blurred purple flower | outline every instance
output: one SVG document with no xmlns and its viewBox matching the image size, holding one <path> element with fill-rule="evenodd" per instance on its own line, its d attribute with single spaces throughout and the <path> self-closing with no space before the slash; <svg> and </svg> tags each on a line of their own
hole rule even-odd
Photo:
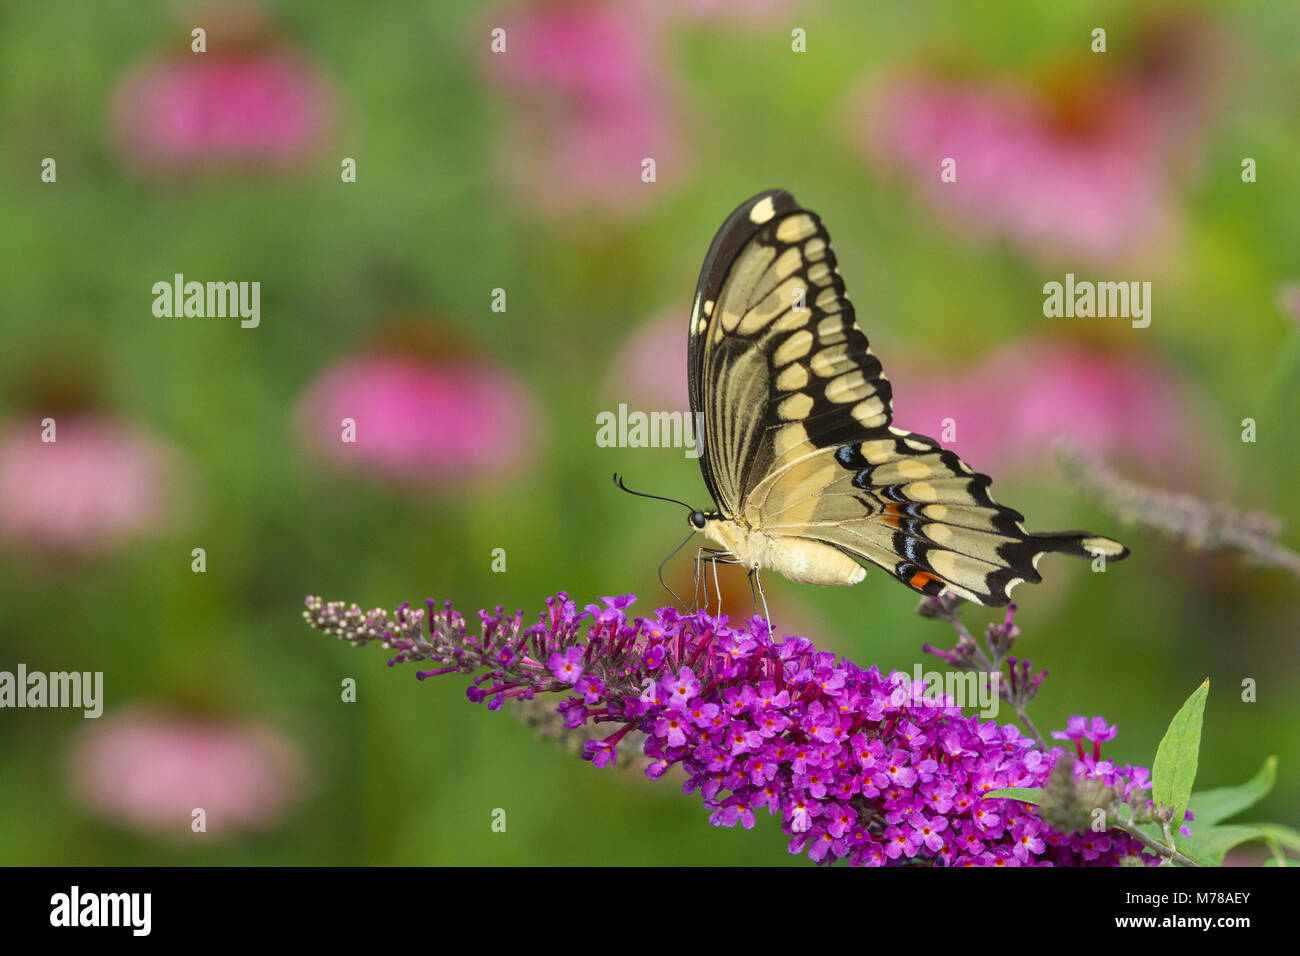
<svg viewBox="0 0 1300 956">
<path fill-rule="evenodd" d="M 895 421 L 901 426 L 937 438 L 967 459 L 976 470 L 1008 470 L 1048 463 L 1053 440 L 1064 436 L 1092 455 L 1128 454 L 1153 467 L 1186 461 L 1200 451 L 1190 410 L 1195 403 L 1173 372 L 1149 357 L 1103 353 L 1072 342 L 1041 340 L 1014 344 L 957 370 L 924 372 L 896 364 L 889 367 L 895 395 Z M 955 437 L 949 442 L 943 437 L 945 418 L 955 422 Z"/>
<path fill-rule="evenodd" d="M 86 809 L 97 815 L 144 832 L 181 838 L 192 835 L 193 810 L 204 810 L 208 836 L 225 837 L 244 830 L 263 830 L 273 825 L 303 789 L 303 762 L 297 747 L 279 732 L 261 725 L 210 721 L 136 708 L 98 719 L 82 735 L 71 752 L 70 775 L 75 796 Z"/>
<path fill-rule="evenodd" d="M 148 172 L 181 173 L 203 168 L 290 167 L 306 161 L 325 136 L 332 110 L 332 94 L 316 68 L 298 52 L 271 47 L 231 53 L 179 54 L 145 61 L 122 77 L 114 93 L 111 114 L 112 136 L 117 149 L 132 166 Z"/>
<path fill-rule="evenodd" d="M 55 415 L 55 442 L 43 442 L 40 416 L 33 416 L 30 421 L 12 422 L 0 432 L 0 536 L 12 542 L 54 552 L 97 552 L 158 529 L 175 504 L 169 473 L 172 454 L 163 444 L 131 426 L 96 414 L 81 412 L 74 415 Z"/>
<path fill-rule="evenodd" d="M 506 53 L 486 53 L 485 70 L 500 95 L 510 120 L 501 152 L 504 175 L 524 201 L 550 212 L 588 204 L 625 207 L 647 202 L 654 188 L 641 180 L 643 158 L 655 159 L 657 179 L 677 174 L 684 153 L 656 32 L 632 5 L 566 2 L 535 2 L 499 8 L 485 20 L 506 30 Z"/>
<path fill-rule="evenodd" d="M 313 382 L 301 400 L 296 413 L 297 428 L 309 453 L 320 455 L 339 466 L 357 468 L 378 477 L 419 484 L 469 479 L 517 466 L 535 451 L 538 415 L 531 395 L 509 371 L 481 360 L 436 361 L 385 354 L 350 357 L 332 366 Z M 344 418 L 355 420 L 355 442 L 342 441 Z"/>
</svg>

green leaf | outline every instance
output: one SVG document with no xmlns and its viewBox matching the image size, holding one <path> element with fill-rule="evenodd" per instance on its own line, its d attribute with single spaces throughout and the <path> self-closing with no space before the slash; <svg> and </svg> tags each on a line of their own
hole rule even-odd
<svg viewBox="0 0 1300 956">
<path fill-rule="evenodd" d="M 1254 777 L 1241 785 L 1218 788 L 1192 793 L 1189 804 L 1195 815 L 1193 826 L 1198 829 L 1202 826 L 1216 824 L 1254 805 L 1271 791 L 1276 778 L 1277 756 L 1269 756 Z"/>
<path fill-rule="evenodd" d="M 986 792 L 981 796 L 985 799 L 998 799 L 1002 798 L 1019 800 L 1032 805 L 1041 805 L 1043 793 L 1041 788 L 1013 787 L 1007 787 Z"/>
<path fill-rule="evenodd" d="M 1175 834 L 1175 847 L 1183 854 L 1201 866 L 1216 867 L 1220 865 L 1222 856 L 1216 856 L 1201 843 L 1199 838 L 1191 839 Z"/>
<path fill-rule="evenodd" d="M 1178 850 L 1201 863 L 1200 856 L 1209 857 L 1215 865 L 1221 865 L 1227 851 L 1243 843 L 1258 840 L 1266 842 L 1275 856 L 1280 856 L 1283 847 L 1300 852 L 1300 832 L 1279 824 L 1262 823 L 1228 824 L 1196 827 L 1192 840 L 1176 835 L 1175 840 Z"/>
<path fill-rule="evenodd" d="M 1162 846 L 1165 844 L 1163 832 L 1159 824 L 1153 823 L 1138 824 L 1136 828 L 1142 832 L 1156 843 Z"/>
<path fill-rule="evenodd" d="M 1209 687 L 1208 677 L 1186 701 L 1171 721 L 1168 729 L 1158 748 L 1152 767 L 1153 797 L 1157 804 L 1172 808 L 1175 825 L 1181 824 L 1196 775 L 1204 709 Z"/>
<path fill-rule="evenodd" d="M 1241 824 L 1248 826 L 1259 832 L 1261 838 L 1296 852 L 1300 852 L 1300 832 L 1281 824 L 1265 823 Z"/>
<path fill-rule="evenodd" d="M 1211 858 L 1212 865 L 1219 866 L 1228 850 L 1240 844 L 1254 840 L 1264 839 L 1264 835 L 1257 826 L 1228 824 L 1198 828 L 1191 840 L 1176 834 L 1175 843 L 1178 849 L 1194 859 L 1198 858 L 1187 850 L 1188 846 L 1200 855 Z"/>
</svg>

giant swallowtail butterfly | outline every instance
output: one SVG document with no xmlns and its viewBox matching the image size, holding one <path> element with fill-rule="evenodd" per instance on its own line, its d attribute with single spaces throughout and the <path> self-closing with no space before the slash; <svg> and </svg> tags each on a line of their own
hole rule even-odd
<svg viewBox="0 0 1300 956">
<path fill-rule="evenodd" d="M 857 324 L 823 223 L 785 191 L 772 189 L 743 202 L 722 224 L 704 260 L 690 315 L 688 372 L 691 410 L 702 424 L 700 467 L 716 508 L 690 514 L 690 524 L 718 547 L 714 557 L 756 570 L 772 569 L 793 580 L 817 585 L 853 585 L 866 577 L 865 561 L 879 566 L 918 593 L 934 596 L 946 590 L 983 605 L 1005 606 L 1018 583 L 1039 582 L 1038 561 L 1049 552 L 1119 561 L 1129 551 L 1117 541 L 1085 532 L 1028 533 L 1021 514 L 992 500 L 989 480 L 933 439 L 892 426 L 892 387 Z"/>
</svg>

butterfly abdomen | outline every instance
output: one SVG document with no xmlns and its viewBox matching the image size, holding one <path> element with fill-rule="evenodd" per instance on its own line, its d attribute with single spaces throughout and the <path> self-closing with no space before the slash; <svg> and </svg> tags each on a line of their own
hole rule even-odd
<svg viewBox="0 0 1300 956">
<path fill-rule="evenodd" d="M 807 538 L 772 535 L 749 528 L 734 520 L 712 519 L 703 530 L 706 536 L 748 568 L 773 570 L 796 582 L 824 586 L 847 586 L 857 584 L 865 578 L 866 570 L 849 556 L 833 546 Z"/>
<path fill-rule="evenodd" d="M 792 580 L 802 583 L 826 586 L 846 586 L 858 584 L 866 577 L 866 569 L 841 551 L 829 545 L 804 538 L 770 538 L 770 567 Z"/>
</svg>

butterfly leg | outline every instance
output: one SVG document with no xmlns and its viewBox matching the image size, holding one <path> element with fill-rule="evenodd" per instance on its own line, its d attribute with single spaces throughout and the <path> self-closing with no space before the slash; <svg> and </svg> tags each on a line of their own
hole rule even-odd
<svg viewBox="0 0 1300 956">
<path fill-rule="evenodd" d="M 703 562 L 704 548 L 698 548 L 696 554 L 694 564 L 692 613 L 700 609 L 700 602 L 701 580 L 703 569 Z M 705 589 L 706 604 L 707 602 L 707 589 Z"/>
<path fill-rule="evenodd" d="M 722 612 L 722 599 L 719 581 L 717 571 L 717 567 L 719 560 L 719 556 L 715 555 L 711 560 L 715 589 L 717 596 L 717 609 L 716 614 L 720 615 Z"/>
<path fill-rule="evenodd" d="M 731 552 L 702 547 L 697 550 L 695 562 L 695 588 L 694 595 L 695 605 L 698 610 L 701 587 L 703 583 L 704 609 L 708 613 L 707 592 L 707 572 L 702 568 L 706 562 L 712 567 L 717 603 L 716 615 L 721 613 L 722 598 L 717 571 L 718 563 L 729 564 L 739 563 Z"/>
<path fill-rule="evenodd" d="M 758 568 L 752 568 L 749 574 L 751 586 L 751 590 L 757 589 L 758 600 L 762 603 L 763 611 L 767 626 L 769 636 L 772 632 L 772 624 L 761 582 L 760 572 Z"/>
<path fill-rule="evenodd" d="M 717 552 L 713 549 L 701 546 L 697 551 L 694 564 L 693 605 L 692 611 L 699 610 L 701 606 L 701 593 L 703 597 L 703 609 L 708 612 L 707 595 L 707 577 L 704 568 L 705 562 L 714 563 Z"/>
</svg>

